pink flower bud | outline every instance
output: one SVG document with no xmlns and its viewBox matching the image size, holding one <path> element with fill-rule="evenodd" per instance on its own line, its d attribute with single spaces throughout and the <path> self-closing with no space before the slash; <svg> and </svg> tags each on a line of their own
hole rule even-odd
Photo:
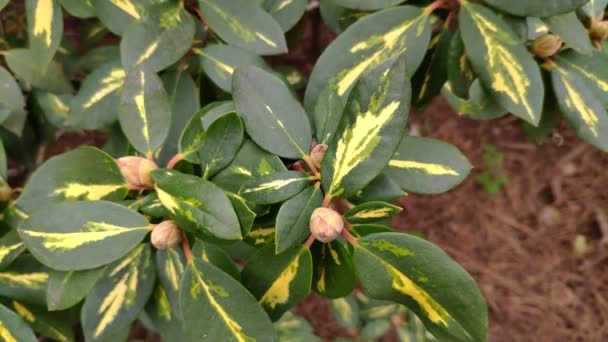
<svg viewBox="0 0 608 342">
<path fill-rule="evenodd" d="M 335 211 L 331 209 L 323 207 L 319 207 L 314 210 L 310 219 L 310 230 L 312 235 L 318 240 L 327 243 L 335 240 L 341 233 L 344 227 L 344 222 L 341 215 Z"/>
<path fill-rule="evenodd" d="M 310 153 L 310 158 L 313 164 L 317 169 L 321 169 L 321 164 L 328 149 L 328 145 L 324 144 L 317 144 L 317 145 L 313 147 Z"/>
<path fill-rule="evenodd" d="M 154 247 L 160 250 L 164 250 L 175 246 L 181 242 L 181 233 L 174 221 L 170 220 L 166 220 L 154 226 L 151 236 L 151 242 Z"/>
<path fill-rule="evenodd" d="M 158 168 L 154 162 L 146 158 L 134 156 L 119 157 L 116 162 L 122 174 L 127 181 L 133 188 L 142 189 L 149 189 L 154 187 L 154 182 L 150 175 L 150 172 Z"/>
</svg>

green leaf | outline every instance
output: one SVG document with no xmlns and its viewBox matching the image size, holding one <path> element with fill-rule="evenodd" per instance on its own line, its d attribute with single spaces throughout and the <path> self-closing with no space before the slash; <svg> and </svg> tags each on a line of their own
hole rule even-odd
<svg viewBox="0 0 608 342">
<path fill-rule="evenodd" d="M 46 70 L 40 70 L 40 67 L 32 50 L 24 49 L 12 49 L 7 51 L 4 56 L 8 67 L 12 70 L 16 77 L 30 84 L 35 87 L 55 93 L 71 93 L 73 89 L 72 85 L 64 73 L 63 68 L 59 63 L 52 61 L 48 66 Z"/>
<path fill-rule="evenodd" d="M 156 276 L 154 264 L 151 260 L 152 256 L 151 247 L 147 244 L 141 244 L 134 249 L 124 258 L 119 260 L 108 266 L 104 275 L 87 297 L 82 308 L 82 324 L 86 340 L 91 341 L 104 340 L 123 328 L 131 325 L 144 307 L 153 290 Z"/>
<path fill-rule="evenodd" d="M 72 126 L 84 129 L 98 129 L 106 127 L 117 119 L 116 111 L 120 98 L 120 92 L 125 81 L 126 74 L 119 61 L 115 60 L 99 66 L 86 76 L 78 92 L 72 100 L 70 116 L 66 124 Z"/>
<path fill-rule="evenodd" d="M 226 190 L 235 193 L 240 192 L 244 185 L 261 177 L 269 175 L 278 172 L 283 172 L 287 170 L 280 158 L 262 149 L 252 142 L 246 139 L 230 165 L 215 176 L 212 180 L 214 183 Z"/>
<path fill-rule="evenodd" d="M 459 29 L 452 37 L 446 58 L 447 76 L 448 82 L 443 88 L 449 87 L 456 96 L 467 99 L 469 95 L 469 90 L 473 81 L 475 80 L 476 76 L 471 68 L 470 62 L 467 56 L 460 31 Z"/>
<path fill-rule="evenodd" d="M 170 70 L 164 73 L 161 78 L 163 82 L 164 86 L 167 90 L 171 105 L 171 126 L 169 134 L 163 145 L 158 158 L 158 164 L 165 164 L 179 151 L 179 143 L 180 137 L 185 128 L 200 108 L 199 90 L 191 75 L 178 67 Z M 198 126 L 200 127 L 200 121 Z"/>
<path fill-rule="evenodd" d="M 608 4 L 608 0 L 590 0 L 584 5 L 579 9 L 588 19 L 592 19 L 604 14 L 605 9 Z"/>
<path fill-rule="evenodd" d="M 335 134 L 343 114 L 344 104 L 342 100 L 329 84 L 327 85 L 320 94 L 313 111 L 312 119 L 315 129 L 315 135 L 316 141 L 320 144 L 327 144 L 331 141 Z"/>
<path fill-rule="evenodd" d="M 23 319 L 18 315 L 4 306 L 0 304 L 0 337 L 2 337 L 3 341 L 10 342 L 37 342 L 38 340 L 31 329 Z"/>
<path fill-rule="evenodd" d="M 19 85 L 8 71 L 0 65 L 0 86 L 3 90 L 0 94 L 0 108 L 7 108 L 12 111 L 13 110 L 22 110 L 25 106 L 25 100 Z"/>
<path fill-rule="evenodd" d="M 351 227 L 350 232 L 353 236 L 357 237 L 361 237 L 366 236 L 371 234 L 389 232 L 395 232 L 392 228 L 386 226 L 375 224 L 356 224 Z"/>
<path fill-rule="evenodd" d="M 394 6 L 405 1 L 403 0 L 330 0 L 337 5 L 343 7 L 361 10 L 377 10 L 386 8 Z"/>
<path fill-rule="evenodd" d="M 252 1 L 226 0 L 201 0 L 199 3 L 201 11 L 205 14 L 205 19 L 207 23 L 223 40 L 232 45 L 238 46 L 261 55 L 266 55 L 279 54 L 287 52 L 287 48 L 282 29 L 276 21 L 268 14 Z"/>
<path fill-rule="evenodd" d="M 454 94 L 453 88 L 450 83 L 444 84 L 441 93 L 450 105 L 453 108 L 461 115 L 465 115 L 476 120 L 490 120 L 498 118 L 507 114 L 507 112 L 499 105 L 498 105 L 493 97 L 489 95 L 482 85 L 480 79 L 475 79 L 468 90 L 468 99 L 462 98 Z"/>
<path fill-rule="evenodd" d="M 66 123 L 70 116 L 71 109 L 70 104 L 73 98 L 72 94 L 63 94 L 59 95 L 43 91 L 36 90 L 32 93 L 34 98 L 49 124 L 61 128 L 66 128 Z"/>
<path fill-rule="evenodd" d="M 151 156 L 163 144 L 169 133 L 171 121 L 171 110 L 168 96 L 159 77 L 151 71 L 141 68 L 134 68 L 127 76 L 122 90 L 120 104 L 118 108 L 118 115 L 122 129 L 132 145 L 140 152 L 147 156 Z"/>
<path fill-rule="evenodd" d="M 187 341 L 187 338 L 184 333 L 182 321 L 177 315 L 179 312 L 179 307 L 169 302 L 169 298 L 167 292 L 163 286 L 157 283 L 151 299 L 148 302 L 145 309 L 147 315 L 158 332 L 165 341 Z"/>
<path fill-rule="evenodd" d="M 206 243 L 201 240 L 197 240 L 192 250 L 192 252 L 195 257 L 200 257 L 205 262 L 213 265 L 240 282 L 241 278 L 240 270 L 227 253 L 222 249 L 210 243 Z"/>
<path fill-rule="evenodd" d="M 330 243 L 315 242 L 311 248 L 314 266 L 313 285 L 313 290 L 323 296 L 329 298 L 337 298 L 345 296 L 352 292 L 356 284 L 356 278 L 352 258 L 348 251 L 340 241 L 336 240 Z"/>
<path fill-rule="evenodd" d="M 194 19 L 183 7 L 183 2 L 166 2 L 150 7 L 143 19 L 128 27 L 120 43 L 122 63 L 126 70 L 143 67 L 153 72 L 157 72 L 166 68 L 179 60 L 191 47 L 195 31 Z"/>
<path fill-rule="evenodd" d="M 200 340 L 204 337 L 210 341 L 253 341 L 262 342 L 274 340 L 272 323 L 255 298 L 239 283 L 230 276 L 213 266 L 196 257 L 193 262 L 188 265 L 181 284 L 180 297 L 180 306 L 184 320 L 184 324 L 189 340 Z"/>
<path fill-rule="evenodd" d="M 63 31 L 63 17 L 61 8 L 57 0 L 25 0 L 28 27 L 27 30 L 28 34 L 29 48 L 36 61 L 38 68 L 41 72 L 45 70 L 58 48 L 60 43 Z"/>
<path fill-rule="evenodd" d="M 235 111 L 233 102 L 212 102 L 201 109 L 192 116 L 184 128 L 179 139 L 179 152 L 183 159 L 192 163 L 200 163 L 198 153 L 201 144 L 205 136 L 205 129 L 209 127 L 212 122 L 209 118 L 213 117 L 214 120 L 221 116 Z"/>
<path fill-rule="evenodd" d="M 590 0 L 555 0 L 548 2 L 539 1 L 517 0 L 506 2 L 502 0 L 485 0 L 483 1 L 500 10 L 517 16 L 542 17 L 552 16 L 569 12 L 581 6 Z"/>
<path fill-rule="evenodd" d="M 587 56 L 571 51 L 566 51 L 559 54 L 556 61 L 559 66 L 575 73 L 582 78 L 586 85 L 592 92 L 597 100 L 601 102 L 604 108 L 608 108 L 608 59 L 598 51 L 594 51 L 591 56 Z"/>
<path fill-rule="evenodd" d="M 604 151 L 608 151 L 608 114 L 603 107 L 601 102 L 596 98 L 581 77 L 577 74 L 571 71 L 564 69 L 558 65 L 554 65 L 551 74 L 553 86 L 558 102 L 560 108 L 565 118 L 581 138 L 591 144 Z"/>
<path fill-rule="evenodd" d="M 157 250 L 155 257 L 156 270 L 158 275 L 159 281 L 162 286 L 163 295 L 155 292 L 155 296 L 165 295 L 170 307 L 167 312 L 166 302 L 156 308 L 162 309 L 164 314 L 157 315 L 166 318 L 166 313 L 170 316 L 174 316 L 178 321 L 181 320 L 181 312 L 179 312 L 179 291 L 180 285 L 186 266 L 186 258 L 180 246 L 176 246 L 165 250 Z M 156 299 L 161 301 L 161 298 Z"/>
<path fill-rule="evenodd" d="M 74 335 L 70 318 L 68 313 L 50 313 L 43 307 L 30 306 L 30 305 L 13 300 L 11 303 L 12 309 L 24 319 L 32 328 L 36 332 L 44 336 L 60 342 L 68 342 L 75 341 Z"/>
<path fill-rule="evenodd" d="M 95 16 L 95 10 L 91 2 L 92 1 L 72 0 L 61 0 L 61 4 L 66 12 L 67 12 L 72 16 L 80 18 L 87 18 Z"/>
<path fill-rule="evenodd" d="M 367 322 L 361 329 L 360 333 L 361 337 L 367 340 L 374 340 L 379 338 L 386 334 L 389 330 L 391 326 L 389 320 L 384 319 L 382 320 L 378 320 Z"/>
<path fill-rule="evenodd" d="M 34 304 L 41 305 L 45 305 L 45 292 L 49 275 L 48 270 L 29 254 L 23 254 L 16 259 L 12 264 L 0 272 L 0 296 L 23 301 Z"/>
<path fill-rule="evenodd" d="M 354 259 L 359 278 L 371 297 L 381 299 L 394 301 L 406 306 L 417 314 L 430 332 L 443 341 L 486 341 L 488 326 L 486 304 L 473 279 L 455 262 L 436 246 L 422 239 L 410 235 L 397 233 L 382 233 L 360 238 L 355 246 Z"/>
<path fill-rule="evenodd" d="M 429 44 L 429 49 L 422 64 L 412 77 L 412 95 L 413 105 L 419 109 L 429 104 L 434 97 L 440 93 L 442 87 L 447 79 L 447 60 L 452 38 L 452 34 L 449 28 L 444 25 L 439 32 L 434 35 Z"/>
<path fill-rule="evenodd" d="M 242 197 L 236 194 L 230 192 L 226 192 L 226 196 L 227 195 L 237 215 L 240 223 L 241 229 L 241 233 L 243 237 L 247 235 L 251 229 L 254 221 L 257 215 L 251 208 L 256 206 L 254 204 L 246 200 Z"/>
<path fill-rule="evenodd" d="M 255 247 L 264 246 L 275 242 L 276 229 L 274 224 L 268 223 L 264 225 L 258 224 L 253 226 L 249 233 L 244 237 L 244 241 Z"/>
<path fill-rule="evenodd" d="M 544 19 L 550 30 L 561 38 L 567 46 L 572 48 L 580 53 L 588 55 L 592 54 L 593 50 L 587 29 L 583 25 L 579 20 L 575 12 L 570 12 L 565 14 L 549 17 Z"/>
<path fill-rule="evenodd" d="M 402 211 L 402 208 L 385 202 L 377 201 L 371 201 L 373 202 L 368 202 L 355 206 L 344 213 L 344 217 L 348 222 L 353 224 L 362 223 L 368 223 L 388 218 L 397 214 Z"/>
<path fill-rule="evenodd" d="M 0 139 L 0 181 L 4 181 L 5 182 L 8 178 L 8 164 L 6 152 L 4 145 Z"/>
<path fill-rule="evenodd" d="M 154 0 L 146 0 L 142 1 L 130 0 L 90 0 L 93 5 L 98 18 L 110 31 L 120 36 L 134 23 L 143 20 L 145 13 L 145 8 L 156 1 Z"/>
<path fill-rule="evenodd" d="M 423 342 L 438 342 L 427 330 L 422 322 L 415 314 L 408 310 L 406 317 L 407 317 L 407 322 L 403 325 L 397 329 L 397 334 L 400 339 L 404 341 Z"/>
<path fill-rule="evenodd" d="M 48 285 L 46 291 L 46 303 L 49 311 L 64 310 L 74 306 L 86 297 L 97 282 L 101 278 L 105 271 L 104 267 L 88 270 L 63 272 L 54 270 L 49 273 Z"/>
<path fill-rule="evenodd" d="M 120 49 L 118 45 L 104 45 L 102 46 L 94 47 L 77 60 L 76 64 L 76 68 L 82 72 L 88 73 L 96 68 L 102 64 L 117 60 L 120 61 Z M 101 31 L 104 31 L 103 27 L 101 27 Z"/>
<path fill-rule="evenodd" d="M 424 14 L 422 8 L 410 6 L 403 6 L 385 10 L 369 15 L 355 23 L 329 45 L 318 60 L 310 77 L 305 96 L 305 107 L 309 113 L 313 113 L 314 108 L 324 88 L 328 86 L 345 102 L 352 87 L 365 71 L 376 67 L 386 61 L 400 55 L 405 51 L 407 70 L 412 71 L 417 70 L 424 57 L 431 36 L 431 29 L 428 15 Z"/>
<path fill-rule="evenodd" d="M 345 111 L 337 131 L 342 133 L 333 137 L 328 150 L 322 164 L 322 182 L 326 195 L 335 198 L 349 197 L 370 183 L 385 167 L 398 144 L 405 126 L 408 115 L 411 89 L 407 74 L 405 54 L 404 56 L 386 62 L 368 72 L 358 81 L 352 94 L 349 98 Z"/>
<path fill-rule="evenodd" d="M 404 136 L 400 144 L 391 159 L 386 173 L 404 190 L 419 193 L 425 193 L 429 194 L 445 192 L 460 184 L 469 174 L 471 166 L 465 156 L 454 146 L 436 139 L 417 137 Z"/>
<path fill-rule="evenodd" d="M 534 125 L 538 124 L 541 115 L 544 93 L 544 87 L 539 68 L 533 57 L 519 40 L 506 23 L 491 10 L 483 6 L 466 2 L 460 11 L 459 20 L 463 41 L 473 68 L 487 88 L 491 90 L 498 103 L 507 110 Z"/>
<path fill-rule="evenodd" d="M 277 215 L 276 222 L 275 238 L 276 244 L 276 254 L 282 253 L 288 249 L 302 243 L 304 239 L 310 235 L 309 221 L 313 211 L 317 208 L 322 206 L 323 196 L 319 186 L 315 185 L 307 188 L 294 197 L 288 200 L 282 204 Z"/>
<path fill-rule="evenodd" d="M 2 270 L 9 266 L 25 249 L 24 243 L 22 243 L 16 230 L 11 230 L 0 238 L 0 270 Z"/>
<path fill-rule="evenodd" d="M 310 124 L 307 116 L 300 104 L 283 81 L 271 74 L 255 66 L 245 66 L 237 69 L 233 77 L 233 96 L 237 110 L 243 120 L 247 133 L 260 146 L 270 152 L 289 159 L 300 159 L 306 157 L 311 146 L 311 135 Z"/>
<path fill-rule="evenodd" d="M 313 330 L 309 323 L 304 318 L 297 316 L 290 311 L 287 311 L 281 318 L 281 319 L 274 323 L 274 328 L 278 335 L 278 341 L 285 342 L 321 342 L 321 339 L 313 334 Z"/>
<path fill-rule="evenodd" d="M 150 231 L 150 225 L 146 219 L 136 212 L 114 203 L 101 201 L 66 203 L 46 206 L 34 212 L 20 227 L 19 233 L 28 250 L 42 263 L 57 270 L 81 270 L 99 267 L 119 259 L 140 242 Z"/>
<path fill-rule="evenodd" d="M 104 152 L 94 147 L 81 147 L 49 159 L 33 173 L 20 196 L 11 208 L 20 219 L 26 219 L 27 215 L 48 204 L 84 200 L 93 201 L 98 200 L 119 201 L 123 199 L 127 192 L 127 187 L 122 175 L 114 159 Z M 78 165 L 77 169 L 73 165 Z"/>
<path fill-rule="evenodd" d="M 286 171 L 275 173 L 260 177 L 245 185 L 239 193 L 244 198 L 256 204 L 272 204 L 284 201 L 298 194 L 307 186 L 310 181 L 309 177 L 302 173 L 297 171 Z"/>
<path fill-rule="evenodd" d="M 407 194 L 401 190 L 397 183 L 383 172 L 381 173 L 362 189 L 348 200 L 354 203 L 359 203 L 371 201 L 379 201 L 390 202 L 400 198 Z"/>
<path fill-rule="evenodd" d="M 263 59 L 254 53 L 235 46 L 220 44 L 208 44 L 202 49 L 198 49 L 194 50 L 200 57 L 199 61 L 207 76 L 222 90 L 229 93 L 232 91 L 232 80 L 235 69 L 240 66 L 250 65 L 254 65 L 264 69 L 268 69 L 268 67 Z"/>
<path fill-rule="evenodd" d="M 237 153 L 243 141 L 244 135 L 244 130 L 243 125 L 239 117 L 236 113 L 229 113 L 218 119 L 211 124 L 207 130 L 199 146 L 199 157 L 201 165 L 201 174 L 204 179 L 210 178 L 229 165 Z"/>
<path fill-rule="evenodd" d="M 340 326 L 344 327 L 347 331 L 352 332 L 356 332 L 359 328 L 360 324 L 359 311 L 359 307 L 357 302 L 353 295 L 349 295 L 344 297 L 331 300 L 330 303 L 334 318 L 335 318 Z"/>
<path fill-rule="evenodd" d="M 265 11 L 272 15 L 272 16 L 279 24 L 284 32 L 288 31 L 297 24 L 304 14 L 306 10 L 307 2 L 306 0 L 263 0 L 263 6 Z"/>
<path fill-rule="evenodd" d="M 170 212 L 172 217 L 182 229 L 204 236 L 211 236 L 227 240 L 236 240 L 242 237 L 238 218 L 229 200 L 222 190 L 214 184 L 199 177 L 162 169 L 152 171 L 152 176 L 156 182 L 155 188 L 162 203 Z"/>
<path fill-rule="evenodd" d="M 270 245 L 261 249 L 250 258 L 242 272 L 243 283 L 259 301 L 260 305 L 264 308 L 273 321 L 278 320 L 282 315 L 299 301 L 307 297 L 310 291 L 312 278 L 312 259 L 309 249 L 302 245 L 291 248 L 280 254 L 275 254 L 274 248 Z"/>
</svg>

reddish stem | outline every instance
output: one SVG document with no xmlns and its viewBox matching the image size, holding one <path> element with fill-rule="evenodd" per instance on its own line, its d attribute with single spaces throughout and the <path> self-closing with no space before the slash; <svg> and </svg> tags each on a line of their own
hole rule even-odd
<svg viewBox="0 0 608 342">
<path fill-rule="evenodd" d="M 314 242 L 315 240 L 315 237 L 311 234 L 305 242 L 304 245 L 305 248 L 309 249 Z"/>
<path fill-rule="evenodd" d="M 186 235 L 184 231 L 182 229 L 181 234 L 181 244 L 188 263 L 192 263 L 193 261 L 193 256 L 189 242 Z"/>
<path fill-rule="evenodd" d="M 319 172 L 310 159 L 310 157 L 306 157 L 303 159 L 306 164 L 313 174 L 315 176 L 319 178 L 320 178 L 320 174 Z"/>
<path fill-rule="evenodd" d="M 347 229 L 343 229 L 341 233 L 341 234 L 351 245 L 355 246 L 357 243 L 357 238 L 350 234 Z"/>
<path fill-rule="evenodd" d="M 183 156 L 180 154 L 176 154 L 176 155 L 172 157 L 169 161 L 166 166 L 167 169 L 172 169 L 176 164 L 182 160 Z"/>
<path fill-rule="evenodd" d="M 431 13 L 438 8 L 445 4 L 445 0 L 435 0 L 435 1 L 425 8 L 424 11 L 427 15 Z"/>
<path fill-rule="evenodd" d="M 332 199 L 331 196 L 327 195 L 326 194 L 323 200 L 322 206 L 325 207 L 329 207 L 330 204 Z"/>
</svg>

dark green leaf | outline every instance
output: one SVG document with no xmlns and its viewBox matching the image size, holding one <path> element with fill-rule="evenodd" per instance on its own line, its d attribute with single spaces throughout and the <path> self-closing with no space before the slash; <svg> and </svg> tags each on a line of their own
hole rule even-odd
<svg viewBox="0 0 608 342">
<path fill-rule="evenodd" d="M 25 0 L 28 27 L 27 27 L 29 47 L 40 72 L 44 72 L 58 49 L 61 39 L 63 31 L 63 17 L 61 8 L 58 1 L 54 0 Z"/>
<path fill-rule="evenodd" d="M 301 300 L 308 296 L 311 287 L 312 273 L 312 260 L 310 252 L 307 247 L 300 245 L 287 250 L 280 254 L 275 254 L 274 246 L 267 246 L 261 249 L 250 258 L 242 272 L 243 283 L 259 301 L 260 305 L 267 311 L 271 319 L 276 321 L 288 310 Z"/>
<path fill-rule="evenodd" d="M 187 341 L 187 337 L 185 336 L 181 319 L 177 316 L 179 312 L 179 307 L 169 302 L 167 291 L 162 285 L 157 283 L 151 299 L 148 302 L 146 306 L 146 313 L 159 334 L 166 341 Z"/>
<path fill-rule="evenodd" d="M 70 107 L 73 97 L 71 94 L 63 94 L 59 95 L 43 91 L 34 91 L 33 96 L 47 121 L 52 125 L 59 128 L 65 128 L 70 117 L 71 108 Z"/>
<path fill-rule="evenodd" d="M 449 48 L 446 62 L 448 83 L 443 87 L 449 87 L 456 96 L 467 99 L 469 95 L 469 89 L 476 76 L 473 71 L 466 53 L 464 45 L 460 31 L 457 31 L 452 37 Z"/>
<path fill-rule="evenodd" d="M 460 184 L 469 174 L 471 166 L 465 156 L 454 146 L 438 140 L 428 138 L 404 136 L 389 163 L 389 168 L 385 171 L 403 190 L 418 193 L 439 193 L 447 191 Z"/>
<path fill-rule="evenodd" d="M 239 117 L 236 113 L 229 113 L 213 122 L 206 131 L 204 137 L 200 143 L 198 152 L 201 165 L 201 173 L 203 178 L 207 179 L 213 176 L 230 164 L 240 148 L 243 141 L 244 133 L 243 125 Z"/>
<path fill-rule="evenodd" d="M 575 12 L 570 12 L 565 14 L 549 17 L 544 19 L 551 31 L 559 36 L 566 45 L 583 54 L 590 55 L 593 51 L 593 47 L 589 38 L 589 35 L 587 30 L 579 20 Z"/>
<path fill-rule="evenodd" d="M 507 114 L 507 111 L 497 104 L 495 100 L 483 87 L 480 80 L 474 80 L 469 89 L 467 99 L 459 97 L 453 93 L 450 83 L 446 83 L 442 89 L 442 95 L 452 107 L 461 115 L 465 115 L 476 120 L 490 120 L 498 118 Z"/>
<path fill-rule="evenodd" d="M 304 239 L 310 235 L 309 221 L 313 211 L 322 205 L 323 195 L 320 189 L 319 185 L 309 187 L 294 197 L 288 200 L 281 205 L 276 220 L 276 230 L 275 234 L 276 248 L 276 253 L 278 254 L 303 242 Z"/>
<path fill-rule="evenodd" d="M 236 264 L 232 261 L 231 257 L 221 248 L 209 243 L 207 243 L 201 240 L 197 240 L 192 250 L 192 252 L 195 257 L 200 257 L 205 262 L 213 265 L 240 282 L 241 280 L 241 276 L 240 271 Z"/>
<path fill-rule="evenodd" d="M 22 254 L 12 264 L 0 272 L 0 296 L 22 301 L 38 305 L 44 306 L 46 301 L 45 298 L 47 283 L 49 275 L 48 270 L 29 254 Z"/>
<path fill-rule="evenodd" d="M 594 51 L 591 56 L 582 55 L 573 51 L 566 51 L 559 54 L 556 63 L 563 68 L 575 72 L 578 76 L 582 78 L 588 88 L 595 95 L 595 99 L 601 102 L 604 108 L 608 108 L 608 60 L 605 55 L 598 51 Z"/>
<path fill-rule="evenodd" d="M 589 1 L 590 0 L 564 0 L 540 1 L 518 0 L 511 1 L 497 0 L 485 0 L 483 1 L 500 10 L 517 16 L 546 17 L 565 13 L 573 10 Z"/>
<path fill-rule="evenodd" d="M 270 204 L 282 202 L 298 194 L 307 186 L 311 178 L 298 171 L 285 171 L 283 172 L 274 173 L 260 177 L 246 184 L 239 193 L 244 198 L 256 204 Z"/>
<path fill-rule="evenodd" d="M 242 197 L 238 195 L 233 193 L 228 192 L 226 193 L 239 219 L 240 224 L 241 228 L 241 232 L 242 236 L 246 236 L 251 229 L 254 221 L 257 215 L 251 208 L 255 208 L 254 204 L 246 200 Z"/>
<path fill-rule="evenodd" d="M 175 316 L 176 320 L 181 320 L 181 312 L 179 312 L 179 291 L 181 280 L 185 271 L 186 265 L 186 258 L 180 246 L 176 246 L 165 250 L 157 250 L 155 257 L 156 269 L 163 293 L 155 293 L 155 297 L 163 294 L 170 307 L 168 310 L 165 302 L 157 308 L 162 310 L 165 315 Z M 158 302 L 162 298 L 156 298 Z M 158 315 L 163 317 L 163 314 Z"/>
<path fill-rule="evenodd" d="M 381 173 L 367 185 L 348 200 L 354 203 L 360 203 L 370 201 L 378 201 L 391 202 L 406 195 L 406 193 L 402 191 L 398 184 L 392 179 L 384 173 Z"/>
<path fill-rule="evenodd" d="M 351 8 L 361 10 L 376 10 L 394 6 L 405 1 L 403 0 L 331 0 L 337 5 L 342 6 L 347 8 Z"/>
<path fill-rule="evenodd" d="M 255 66 L 246 66 L 238 68 L 235 72 L 233 82 L 233 95 L 237 111 L 241 115 L 247 132 L 252 139 L 263 148 L 279 156 L 292 159 L 300 159 L 306 157 L 311 146 L 311 135 L 310 124 L 307 116 L 297 99 L 293 95 L 283 81 L 271 74 Z"/>
<path fill-rule="evenodd" d="M 412 77 L 412 98 L 414 107 L 421 108 L 429 104 L 432 99 L 440 93 L 442 87 L 446 81 L 448 72 L 446 60 L 448 59 L 448 55 L 452 38 L 452 34 L 449 28 L 444 25 L 439 32 L 436 33 L 431 40 L 429 46 L 429 50 L 420 68 L 416 71 Z"/>
<path fill-rule="evenodd" d="M 0 238 L 0 270 L 2 270 L 9 266 L 25 249 L 24 243 L 22 243 L 16 230 L 11 230 Z"/>
<path fill-rule="evenodd" d="M 350 231 L 353 236 L 357 237 L 361 237 L 377 233 L 391 232 L 395 231 L 391 228 L 386 226 L 374 224 L 356 224 L 352 226 Z"/>
<path fill-rule="evenodd" d="M 313 257 L 314 266 L 313 289 L 322 296 L 329 298 L 337 298 L 345 296 L 353 290 L 356 284 L 356 279 L 355 272 L 351 255 L 340 241 L 336 240 L 330 243 L 322 243 L 318 241 L 312 245 L 311 250 Z"/>
<path fill-rule="evenodd" d="M 65 75 L 62 66 L 56 62 L 51 62 L 45 70 L 40 70 L 40 67 L 33 52 L 27 49 L 13 49 L 6 52 L 4 56 L 8 66 L 13 72 L 17 78 L 21 79 L 35 87 L 56 93 L 71 93 L 73 88 L 70 82 Z"/>
<path fill-rule="evenodd" d="M 37 342 L 38 340 L 31 329 L 23 319 L 12 311 L 0 304 L 0 335 L 5 342 Z"/>
<path fill-rule="evenodd" d="M 109 30 L 118 35 L 122 35 L 133 23 L 143 20 L 145 13 L 145 8 L 156 1 L 154 0 L 109 0 L 90 0 L 94 7 L 97 16 L 101 21 Z"/>
<path fill-rule="evenodd" d="M 60 342 L 71 342 L 75 341 L 73 329 L 68 312 L 60 313 L 50 313 L 43 307 L 38 306 L 33 306 L 13 300 L 12 303 L 12 309 L 24 319 L 32 328 L 36 333 Z"/>
<path fill-rule="evenodd" d="M 80 18 L 87 18 L 95 16 L 95 9 L 90 1 L 74 0 L 61 0 L 61 3 L 64 9 L 72 16 Z"/>
<path fill-rule="evenodd" d="M 385 202 L 377 201 L 373 201 L 371 202 L 367 202 L 356 206 L 350 209 L 344 214 L 344 218 L 349 222 L 353 224 L 368 223 L 388 218 L 397 214 L 402 211 L 402 208 Z"/>
<path fill-rule="evenodd" d="M 282 29 L 282 30 L 286 32 L 294 26 L 295 26 L 302 16 L 304 15 L 308 1 L 304 0 L 264 0 L 263 5 L 265 10 L 272 15 L 274 19 L 278 22 Z"/>
<path fill-rule="evenodd" d="M 49 311 L 64 310 L 74 306 L 86 297 L 104 273 L 105 267 L 95 269 L 78 271 L 70 271 L 66 272 L 58 271 L 51 271 L 49 274 L 48 285 L 46 291 L 46 303 Z"/>
<path fill-rule="evenodd" d="M 0 65 L 0 86 L 3 90 L 0 94 L 0 108 L 6 108 L 11 111 L 16 110 L 22 110 L 25 106 L 25 100 L 19 85 L 8 71 Z"/>
</svg>

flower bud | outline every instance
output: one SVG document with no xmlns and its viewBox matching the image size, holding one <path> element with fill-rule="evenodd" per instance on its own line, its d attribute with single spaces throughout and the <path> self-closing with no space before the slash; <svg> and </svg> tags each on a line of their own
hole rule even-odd
<svg viewBox="0 0 608 342">
<path fill-rule="evenodd" d="M 151 235 L 151 242 L 154 247 L 160 250 L 164 250 L 175 246 L 181 242 L 181 233 L 174 221 L 170 220 L 166 220 L 154 226 Z"/>
<path fill-rule="evenodd" d="M 313 236 L 318 240 L 327 243 L 335 240 L 341 233 L 344 227 L 344 222 L 341 215 L 335 211 L 331 209 L 323 207 L 319 207 L 314 210 L 310 219 L 310 230 Z"/>
<path fill-rule="evenodd" d="M 154 187 L 154 182 L 149 173 L 158 167 L 153 161 L 142 157 L 132 156 L 128 156 L 117 159 L 117 163 L 123 176 L 132 187 L 139 189 L 148 189 Z"/>
<path fill-rule="evenodd" d="M 546 34 L 541 36 L 534 40 L 530 46 L 531 52 L 538 57 L 543 58 L 549 57 L 553 55 L 561 48 L 562 44 L 561 38 L 559 36 L 551 34 Z"/>
<path fill-rule="evenodd" d="M 600 42 L 608 38 L 608 21 L 592 21 L 590 26 L 589 28 L 589 32 L 590 38 L 594 41 L 598 41 Z"/>
<path fill-rule="evenodd" d="M 0 202 L 5 203 L 3 202 L 8 202 L 11 198 L 12 190 L 10 186 L 5 182 L 0 179 L 1 184 L 0 185 Z"/>
<path fill-rule="evenodd" d="M 313 164 L 317 169 L 321 169 L 321 164 L 328 149 L 328 145 L 324 144 L 316 144 L 312 149 L 310 153 L 310 158 Z"/>
</svg>

